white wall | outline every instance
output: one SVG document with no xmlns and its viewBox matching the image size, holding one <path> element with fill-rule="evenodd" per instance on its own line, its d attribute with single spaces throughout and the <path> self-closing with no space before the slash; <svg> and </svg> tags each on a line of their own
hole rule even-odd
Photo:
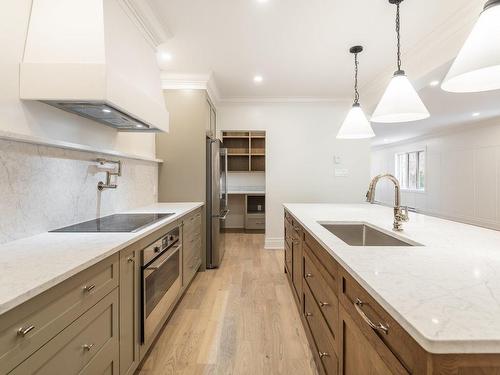
<svg viewBox="0 0 500 375">
<path fill-rule="evenodd" d="M 427 173 L 426 177 L 427 183 L 425 192 L 402 192 L 403 204 L 413 207 L 422 212 L 455 220 L 496 229 L 500 229 L 500 120 L 470 124 L 452 132 L 405 143 L 400 145 L 373 150 L 371 172 L 372 176 L 384 172 L 394 173 L 394 155 L 399 152 L 427 149 L 427 159 L 426 163 Z M 377 188 L 376 200 L 389 204 L 393 202 L 393 188 L 385 182 Z"/>
<path fill-rule="evenodd" d="M 150 157 L 155 157 L 155 147 L 154 134 L 135 134 L 119 133 L 115 130 L 93 121 L 82 118 L 38 102 L 23 102 L 19 100 L 19 64 L 22 60 L 31 6 L 31 0 L 17 0 L 2 3 L 2 12 L 0 12 L 0 45 L 2 45 L 0 63 L 0 131 L 18 133 L 88 145 L 104 149 L 108 149 Z"/>
<path fill-rule="evenodd" d="M 266 130 L 266 138 L 266 244 L 266 248 L 278 248 L 283 246 L 283 203 L 310 202 L 361 202 L 369 182 L 369 141 L 336 141 L 336 134 L 349 108 L 349 103 L 324 103 L 301 103 L 223 104 L 218 107 L 218 128 L 222 130 Z M 341 163 L 336 167 L 349 169 L 349 177 L 334 177 L 334 155 L 341 157 Z"/>
</svg>

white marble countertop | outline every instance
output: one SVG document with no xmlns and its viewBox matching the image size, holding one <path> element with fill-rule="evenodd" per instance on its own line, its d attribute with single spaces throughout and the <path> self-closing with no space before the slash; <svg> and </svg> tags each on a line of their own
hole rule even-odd
<svg viewBox="0 0 500 375">
<path fill-rule="evenodd" d="M 0 245 L 0 314 L 4 313 L 76 274 L 81 271 L 93 265 L 146 236 L 163 226 L 176 220 L 202 206 L 204 203 L 159 203 L 138 209 L 127 211 L 137 213 L 176 213 L 171 216 L 146 227 L 135 233 L 46 233 Z"/>
<path fill-rule="evenodd" d="M 403 224 L 404 230 L 400 235 L 392 231 L 393 213 L 391 208 L 366 204 L 352 205 L 330 204 L 285 204 L 286 208 L 331 254 L 397 321 L 423 348 L 432 353 L 500 353 L 500 232 L 414 213 L 410 213 L 410 221 Z M 347 222 L 361 221 L 375 226 L 391 234 L 420 243 L 421 247 L 350 247 L 319 224 L 327 222 Z"/>
</svg>

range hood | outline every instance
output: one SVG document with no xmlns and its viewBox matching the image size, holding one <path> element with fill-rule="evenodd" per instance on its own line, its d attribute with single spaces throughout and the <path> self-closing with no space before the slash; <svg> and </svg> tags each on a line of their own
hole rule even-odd
<svg viewBox="0 0 500 375">
<path fill-rule="evenodd" d="M 137 25 L 133 20 L 127 7 L 127 0 L 33 0 L 24 56 L 20 68 L 20 99 L 41 101 L 66 111 L 94 120 L 122 131 L 142 132 L 161 131 L 168 131 L 169 119 L 161 87 L 160 72 L 156 58 L 156 52 L 152 45 L 148 43 Z"/>
</svg>

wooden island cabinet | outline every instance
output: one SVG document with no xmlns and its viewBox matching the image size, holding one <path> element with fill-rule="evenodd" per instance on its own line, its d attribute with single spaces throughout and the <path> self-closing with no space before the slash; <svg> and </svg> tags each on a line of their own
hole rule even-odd
<svg viewBox="0 0 500 375">
<path fill-rule="evenodd" d="M 411 374 L 426 375 L 500 375 L 500 354 L 433 354 L 425 351 L 393 318 L 328 252 L 294 217 L 291 213 L 285 210 L 284 221 L 285 245 L 284 267 L 318 371 L 321 375 L 407 375 Z"/>
</svg>

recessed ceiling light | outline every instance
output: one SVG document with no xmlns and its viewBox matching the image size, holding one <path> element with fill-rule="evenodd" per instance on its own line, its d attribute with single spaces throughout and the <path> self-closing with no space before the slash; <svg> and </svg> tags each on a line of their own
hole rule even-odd
<svg viewBox="0 0 500 375">
<path fill-rule="evenodd" d="M 101 110 L 103 111 L 102 112 L 106 113 L 110 113 L 113 112 L 109 109 L 105 108 Z"/>
<path fill-rule="evenodd" d="M 439 85 L 440 81 L 439 80 L 435 80 L 430 82 L 430 86 L 434 87 Z"/>
<path fill-rule="evenodd" d="M 163 52 L 160 53 L 160 57 L 162 61 L 171 61 L 172 59 L 172 55 L 168 52 L 163 51 Z"/>
<path fill-rule="evenodd" d="M 476 117 L 480 116 L 481 113 L 479 112 L 475 112 L 471 115 L 474 117 Z"/>
<path fill-rule="evenodd" d="M 255 75 L 253 79 L 255 83 L 262 83 L 263 81 L 263 77 L 260 75 Z"/>
</svg>

